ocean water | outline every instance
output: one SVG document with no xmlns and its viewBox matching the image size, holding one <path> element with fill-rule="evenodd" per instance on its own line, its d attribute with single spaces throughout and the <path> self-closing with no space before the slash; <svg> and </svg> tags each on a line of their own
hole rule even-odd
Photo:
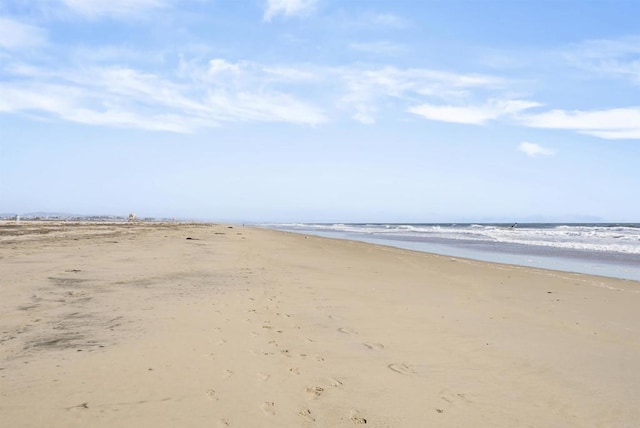
<svg viewBox="0 0 640 428">
<path fill-rule="evenodd" d="M 640 281 L 640 223 L 610 224 L 599 223 L 591 224 L 555 224 L 549 223 L 507 224 L 320 224 L 290 223 L 262 225 L 265 227 L 294 232 L 335 238 L 355 240 L 419 251 L 479 260 L 606 276 Z"/>
</svg>

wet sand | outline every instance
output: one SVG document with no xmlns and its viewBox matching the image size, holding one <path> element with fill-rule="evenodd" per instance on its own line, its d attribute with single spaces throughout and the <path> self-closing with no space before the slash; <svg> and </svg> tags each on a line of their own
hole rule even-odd
<svg viewBox="0 0 640 428">
<path fill-rule="evenodd" d="M 640 282 L 481 262 L 367 244 L 234 226 L 199 224 L 92 224 L 0 222 L 0 425 L 10 427 L 177 427 L 349 427 L 360 424 L 375 427 L 569 427 L 640 427 Z"/>
</svg>

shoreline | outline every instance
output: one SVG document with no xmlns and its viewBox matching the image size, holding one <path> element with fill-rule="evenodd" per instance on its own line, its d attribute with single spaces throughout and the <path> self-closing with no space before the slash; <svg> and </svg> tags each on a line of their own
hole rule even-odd
<svg viewBox="0 0 640 428">
<path fill-rule="evenodd" d="M 636 255 L 619 254 L 605 255 L 587 251 L 510 243 L 487 243 L 472 241 L 445 239 L 428 239 L 417 237 L 372 236 L 350 232 L 330 231 L 301 230 L 265 226 L 266 229 L 287 231 L 291 233 L 306 234 L 335 239 L 349 240 L 397 248 L 424 253 L 463 258 L 491 263 L 495 263 L 537 268 L 569 273 L 576 273 L 635 281 L 640 281 L 640 269 Z"/>
<path fill-rule="evenodd" d="M 640 285 L 634 281 L 491 263 L 269 229 L 218 224 L 137 223 L 100 228 L 87 224 L 65 225 L 40 237 L 17 236 L 0 242 L 2 277 L 0 363 L 0 419 L 15 427 L 40 426 L 192 426 L 341 427 L 478 426 L 495 427 L 640 426 L 640 411 L 632 404 L 640 400 Z"/>
</svg>

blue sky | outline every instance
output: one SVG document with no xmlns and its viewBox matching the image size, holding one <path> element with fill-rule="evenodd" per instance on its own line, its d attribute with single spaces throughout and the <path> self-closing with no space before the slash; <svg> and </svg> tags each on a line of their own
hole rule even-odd
<svg viewBox="0 0 640 428">
<path fill-rule="evenodd" d="M 195 218 L 225 221 L 429 222 L 434 221 L 640 221 L 640 1 L 508 1 L 164 0 L 6 0 L 0 3 L 0 212 L 26 213 L 37 211 Z"/>
</svg>

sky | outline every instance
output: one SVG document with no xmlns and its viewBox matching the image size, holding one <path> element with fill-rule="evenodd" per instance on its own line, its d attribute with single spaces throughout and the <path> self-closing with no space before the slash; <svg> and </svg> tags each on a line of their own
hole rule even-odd
<svg viewBox="0 0 640 428">
<path fill-rule="evenodd" d="M 1 0 L 0 5 L 0 213 L 58 212 L 89 215 L 106 214 L 245 222 L 456 222 L 567 221 L 640 222 L 640 3 L 636 0 L 435 0 Z"/>
</svg>

